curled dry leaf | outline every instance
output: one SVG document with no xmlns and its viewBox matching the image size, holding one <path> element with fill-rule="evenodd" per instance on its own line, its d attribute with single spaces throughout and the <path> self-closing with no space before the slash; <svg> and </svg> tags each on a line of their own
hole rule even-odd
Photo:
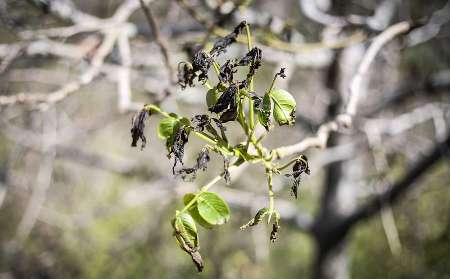
<svg viewBox="0 0 450 279">
<path fill-rule="evenodd" d="M 132 121 L 132 126 L 131 130 L 132 140 L 131 146 L 136 148 L 138 140 L 141 139 L 141 150 L 145 147 L 146 143 L 146 138 L 144 134 L 145 122 L 145 121 L 150 115 L 149 111 L 148 110 L 144 108 L 135 115 L 133 116 Z"/>
<path fill-rule="evenodd" d="M 304 155 L 300 155 L 300 156 L 295 162 L 292 169 L 292 173 L 290 174 L 286 174 L 287 178 L 288 177 L 292 176 L 294 180 L 292 185 L 291 187 L 291 191 L 293 195 L 297 200 L 298 196 L 298 189 L 300 185 L 301 180 L 301 176 L 303 173 L 310 174 L 310 171 L 307 157 Z"/>
<path fill-rule="evenodd" d="M 216 41 L 213 47 L 210 52 L 210 55 L 215 56 L 217 56 L 222 53 L 226 52 L 226 48 L 228 47 L 235 42 L 239 34 L 240 34 L 247 24 L 246 21 L 242 21 L 239 25 L 237 25 L 231 33 L 224 37 Z"/>
</svg>

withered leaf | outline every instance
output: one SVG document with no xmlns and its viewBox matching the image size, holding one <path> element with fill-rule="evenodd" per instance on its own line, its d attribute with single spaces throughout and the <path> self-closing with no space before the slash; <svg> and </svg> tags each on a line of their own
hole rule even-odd
<svg viewBox="0 0 450 279">
<path fill-rule="evenodd" d="M 227 47 L 234 43 L 239 35 L 245 27 L 247 23 L 245 22 L 247 21 L 243 21 L 238 25 L 237 25 L 231 33 L 215 42 L 213 47 L 210 52 L 211 56 L 216 56 L 220 54 L 225 52 Z"/>
<path fill-rule="evenodd" d="M 279 72 L 275 74 L 277 75 L 275 76 L 278 76 L 284 79 L 285 77 L 286 79 L 285 68 L 281 68 Z"/>
<path fill-rule="evenodd" d="M 238 113 L 236 99 L 236 95 L 234 95 L 230 103 L 230 107 L 225 112 L 224 111 L 220 117 L 220 121 L 223 123 L 236 120 Z"/>
<path fill-rule="evenodd" d="M 198 81 L 201 82 L 205 82 L 208 78 L 208 73 L 210 66 L 211 68 L 212 61 L 210 57 L 204 52 L 200 51 L 195 54 L 193 58 L 192 63 L 193 70 L 195 73 L 200 72 L 198 76 Z"/>
<path fill-rule="evenodd" d="M 228 60 L 220 67 L 219 80 L 223 83 L 230 83 L 233 81 L 234 75 L 237 71 L 236 68 L 237 64 L 231 61 L 232 60 Z"/>
<path fill-rule="evenodd" d="M 180 88 L 184 89 L 188 86 L 192 87 L 193 85 L 194 79 L 196 78 L 196 74 L 191 64 L 184 62 L 182 62 L 178 64 L 178 84 L 182 87 Z"/>
<path fill-rule="evenodd" d="M 195 115 L 191 120 L 191 121 L 194 126 L 196 131 L 204 131 L 205 127 L 209 124 L 210 124 L 210 119 L 208 115 L 204 114 L 200 115 Z"/>
<path fill-rule="evenodd" d="M 192 181 L 196 178 L 196 174 L 198 170 L 200 170 L 205 171 L 210 160 L 209 151 L 207 148 L 203 148 L 199 154 L 198 155 L 196 160 L 196 164 L 192 167 L 188 168 L 183 168 L 178 171 L 178 174 L 181 175 L 182 179 L 186 181 Z"/>
<path fill-rule="evenodd" d="M 237 93 L 237 88 L 236 84 L 231 84 L 222 94 L 217 101 L 216 104 L 209 108 L 209 111 L 216 113 L 220 113 L 226 109 L 231 105 L 236 102 L 235 98 Z"/>
<path fill-rule="evenodd" d="M 254 47 L 237 63 L 237 65 L 242 66 L 249 66 L 249 71 L 247 75 L 247 80 L 249 80 L 255 75 L 256 71 L 262 64 L 262 50 L 257 47 Z"/>
<path fill-rule="evenodd" d="M 278 238 L 278 232 L 280 228 L 279 222 L 277 220 L 273 223 L 272 228 L 271 234 L 270 236 L 270 240 L 271 242 L 275 242 Z"/>
<path fill-rule="evenodd" d="M 223 177 L 227 185 L 229 185 L 231 182 L 231 178 L 229 170 L 230 161 L 229 160 L 226 156 L 222 154 L 223 158 L 224 166 L 224 173 Z"/>
<path fill-rule="evenodd" d="M 149 111 L 147 109 L 143 109 L 132 117 L 132 126 L 131 130 L 132 140 L 131 146 L 136 148 L 138 140 L 141 139 L 142 143 L 141 144 L 141 150 L 145 147 L 146 143 L 146 138 L 144 134 L 145 122 L 145 121 L 150 115 Z"/>
<path fill-rule="evenodd" d="M 175 168 L 178 162 L 182 164 L 183 166 L 184 148 L 185 146 L 188 141 L 188 134 L 184 126 L 180 126 L 176 132 L 174 137 L 173 140 L 173 144 L 169 153 L 169 157 L 172 153 L 174 156 L 174 164 L 172 169 L 173 171 L 174 176 L 175 174 Z"/>
<path fill-rule="evenodd" d="M 297 200 L 298 196 L 298 189 L 300 185 L 301 180 L 301 176 L 303 173 L 310 174 L 310 171 L 307 157 L 305 155 L 301 155 L 295 162 L 292 169 L 292 173 L 290 174 L 286 174 L 287 177 L 292 176 L 294 179 L 293 183 L 291 187 L 291 191 L 293 195 Z"/>
</svg>

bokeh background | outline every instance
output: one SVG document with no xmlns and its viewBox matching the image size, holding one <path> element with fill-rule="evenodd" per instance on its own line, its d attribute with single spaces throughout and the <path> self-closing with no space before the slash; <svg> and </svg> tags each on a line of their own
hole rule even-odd
<svg viewBox="0 0 450 279">
<path fill-rule="evenodd" d="M 290 195 L 290 179 L 282 176 L 275 177 L 276 205 L 282 218 L 279 240 L 274 243 L 269 242 L 270 226 L 260 225 L 244 232 L 238 229 L 267 203 L 265 175 L 262 166 L 250 166 L 233 173 L 231 186 L 221 181 L 211 189 L 222 195 L 232 208 L 230 223 L 213 230 L 199 229 L 202 253 L 206 267 L 202 274 L 197 273 L 189 256 L 179 249 L 173 237 L 170 221 L 176 209 L 182 208 L 182 196 L 197 189 L 222 171 L 222 158 L 213 154 L 210 167 L 193 182 L 185 182 L 171 175 L 172 162 L 166 156 L 165 144 L 156 135 L 157 117 L 152 117 L 146 128 L 147 146 L 143 151 L 130 147 L 131 116 L 145 103 L 159 102 L 165 110 L 190 117 L 206 110 L 204 86 L 182 89 L 171 83 L 163 57 L 138 2 L 133 0 L 0 0 L 0 278 L 409 278 L 450 278 L 450 172 L 448 156 L 438 161 L 394 201 L 372 216 L 352 225 L 321 261 L 324 242 L 339 233 L 327 228 L 404 177 L 415 163 L 428 154 L 435 145 L 448 138 L 450 119 L 450 4 L 446 1 L 369 0 L 359 1 L 327 0 L 272 1 L 268 0 L 211 0 L 147 1 L 159 25 L 160 37 L 168 44 L 172 69 L 188 57 L 193 45 L 204 43 L 208 49 L 217 37 L 216 30 L 230 30 L 243 19 L 251 24 L 255 42 L 263 51 L 263 66 L 255 77 L 256 92 L 261 96 L 280 67 L 286 67 L 287 78 L 277 84 L 293 94 L 298 104 L 295 127 L 276 127 L 263 143 L 270 148 L 293 144 L 315 134 L 320 126 L 345 109 L 350 81 L 367 49 L 377 36 L 393 24 L 403 21 L 412 23 L 414 28 L 388 42 L 377 55 L 366 74 L 353 127 L 332 134 L 325 149 L 310 148 L 304 152 L 310 160 L 311 175 L 303 177 L 298 201 Z M 192 165 L 203 143 L 191 137 L 185 153 L 186 165 Z M 239 57 L 245 54 L 247 45 L 237 43 L 228 50 L 226 57 Z M 227 124 L 230 140 L 237 142 L 244 139 L 237 125 Z M 313 223 L 324 230 L 320 238 L 311 227 Z"/>
</svg>

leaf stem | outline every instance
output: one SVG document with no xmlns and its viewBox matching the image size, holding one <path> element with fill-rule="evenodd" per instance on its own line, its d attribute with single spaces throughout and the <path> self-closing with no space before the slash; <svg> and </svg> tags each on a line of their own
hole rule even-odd
<svg viewBox="0 0 450 279">
<path fill-rule="evenodd" d="M 176 216 L 178 216 L 183 213 L 191 207 L 197 200 L 201 194 L 207 191 L 222 178 L 225 173 L 226 172 L 222 172 L 221 174 L 215 177 L 209 182 L 207 184 L 200 188 L 199 192 L 195 194 L 195 196 L 191 199 L 189 203 L 185 205 L 183 209 L 178 212 L 177 212 Z M 230 170 L 234 168 L 238 166 L 234 164 L 229 167 L 229 171 Z"/>
<path fill-rule="evenodd" d="M 288 167 L 292 164 L 296 162 L 299 159 L 296 157 L 280 167 L 277 167 L 276 169 L 277 171 L 281 171 Z"/>
<path fill-rule="evenodd" d="M 250 131 L 251 129 L 250 135 L 253 135 L 253 131 L 255 127 L 254 107 L 254 102 L 250 97 L 249 100 L 249 125 Z M 252 48 L 252 38 L 248 22 L 245 28 L 246 28 L 247 44 L 248 50 L 249 52 Z M 254 90 L 253 75 L 250 79 L 249 84 L 249 88 L 252 93 Z"/>
<path fill-rule="evenodd" d="M 216 140 L 203 132 L 195 131 L 194 129 L 194 135 L 198 136 L 197 137 L 206 141 L 209 143 L 214 144 L 214 145 L 217 144 L 217 140 Z"/>
<path fill-rule="evenodd" d="M 216 72 L 218 78 L 220 75 L 220 66 L 216 61 L 212 60 L 213 67 L 215 72 Z"/>
<path fill-rule="evenodd" d="M 275 85 L 276 80 L 278 76 L 276 73 L 273 79 L 270 87 L 268 91 L 267 92 L 269 95 L 270 93 L 273 89 Z"/>
<path fill-rule="evenodd" d="M 268 179 L 268 185 L 269 203 L 269 214 L 267 223 L 269 224 L 271 219 L 271 217 L 274 211 L 274 199 L 273 184 L 272 180 L 273 176 L 272 170 L 270 169 L 266 169 L 266 171 Z"/>
<path fill-rule="evenodd" d="M 167 117 L 171 117 L 170 114 L 166 112 L 161 110 L 162 109 L 157 106 L 152 104 L 146 104 L 144 107 L 144 109 L 149 111 L 150 113 L 155 112 L 161 114 L 163 116 Z"/>
<path fill-rule="evenodd" d="M 208 90 L 213 89 L 213 88 L 208 81 L 204 81 L 206 82 L 204 83 Z"/>
</svg>

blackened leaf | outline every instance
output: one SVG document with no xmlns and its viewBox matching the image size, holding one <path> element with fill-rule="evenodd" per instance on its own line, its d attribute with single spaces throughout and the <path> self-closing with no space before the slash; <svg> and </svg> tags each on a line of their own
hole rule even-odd
<svg viewBox="0 0 450 279">
<path fill-rule="evenodd" d="M 282 89 L 274 89 L 269 93 L 274 103 L 274 107 L 273 114 L 275 119 L 279 125 L 293 125 L 295 122 L 295 116 L 296 102 L 292 95 L 288 92 Z"/>
<path fill-rule="evenodd" d="M 310 173 L 309 165 L 307 157 L 304 155 L 300 155 L 300 156 L 295 162 L 292 169 L 292 173 L 290 174 L 286 174 L 287 177 L 291 176 L 294 178 L 293 183 L 291 187 L 291 192 L 293 196 L 297 199 L 298 197 L 298 191 L 301 181 L 301 176 L 304 172 L 305 173 L 309 175 Z"/>
<path fill-rule="evenodd" d="M 247 81 L 249 81 L 251 77 L 255 75 L 257 68 L 258 70 L 262 63 L 262 50 L 256 47 L 255 47 L 249 51 L 238 63 L 237 65 L 242 66 L 249 66 L 249 71 L 247 75 Z"/>
<path fill-rule="evenodd" d="M 195 202 L 188 210 L 192 217 L 198 224 L 207 229 L 211 229 L 213 226 L 202 218 L 198 211 L 197 202 Z M 187 205 L 195 196 L 195 194 L 191 193 L 187 193 L 183 198 L 184 205 Z"/>
<path fill-rule="evenodd" d="M 243 58 L 241 58 L 237 64 L 240 66 L 246 66 L 254 64 L 260 64 L 256 67 L 259 67 L 262 59 L 262 50 L 257 47 L 253 47 Z"/>
<path fill-rule="evenodd" d="M 296 161 L 293 167 L 293 175 L 295 178 L 297 177 L 304 172 L 309 175 L 310 173 L 308 158 L 304 155 L 302 153 Z"/>
<path fill-rule="evenodd" d="M 188 168 L 183 168 L 179 170 L 176 171 L 178 177 L 179 174 L 182 177 L 183 181 L 190 182 L 194 181 L 196 177 L 197 169 L 194 167 L 186 167 Z"/>
<path fill-rule="evenodd" d="M 296 198 L 294 199 L 298 199 L 298 192 L 301 180 L 301 176 L 297 177 L 299 178 L 295 178 L 291 187 L 291 191 L 292 195 Z"/>
<path fill-rule="evenodd" d="M 202 51 L 198 51 L 194 56 L 192 61 L 192 65 L 194 73 L 198 73 L 199 71 L 198 77 L 198 81 L 201 82 L 205 82 L 208 78 L 208 73 L 210 66 L 211 68 L 212 61 L 210 57 L 204 52 Z"/>
<path fill-rule="evenodd" d="M 209 151 L 207 148 L 203 148 L 199 154 L 198 155 L 196 160 L 196 164 L 192 167 L 187 168 L 183 168 L 178 171 L 177 170 L 177 174 L 181 176 L 184 181 L 192 181 L 196 178 L 196 174 L 198 170 L 200 170 L 205 171 L 210 160 Z"/>
<path fill-rule="evenodd" d="M 237 37 L 245 27 L 247 22 L 243 21 L 237 26 L 236 26 L 234 30 L 229 34 L 223 38 L 220 39 L 215 42 L 213 47 L 210 52 L 211 56 L 216 56 L 223 52 L 225 52 L 227 47 L 231 45 L 232 43 L 236 42 Z"/>
<path fill-rule="evenodd" d="M 223 160 L 224 166 L 224 172 L 223 176 L 226 183 L 228 186 L 231 182 L 231 178 L 230 174 L 229 169 L 230 162 L 228 158 L 222 153 Z"/>
<path fill-rule="evenodd" d="M 178 162 L 182 164 L 183 166 L 184 149 L 185 145 L 188 141 L 188 133 L 185 128 L 186 127 L 182 126 L 178 125 L 176 132 L 174 134 L 172 144 L 171 148 L 169 152 L 169 157 L 172 153 L 174 156 L 174 164 L 172 169 L 173 171 L 174 176 L 175 174 L 175 168 Z M 168 142 L 172 140 L 171 137 L 170 139 L 169 137 Z"/>
<path fill-rule="evenodd" d="M 236 101 L 235 97 L 237 93 L 237 87 L 235 84 L 231 84 L 227 89 L 226 91 L 222 93 L 215 105 L 209 108 L 209 111 L 216 113 L 220 113 L 226 109 Z"/>
<path fill-rule="evenodd" d="M 242 230 L 246 229 L 246 228 L 254 226 L 260 223 L 265 216 L 269 213 L 269 209 L 267 208 L 262 208 L 256 213 L 255 217 L 254 217 L 246 224 L 245 224 L 239 228 Z"/>
<path fill-rule="evenodd" d="M 197 200 L 197 205 L 200 216 L 208 223 L 212 225 L 220 225 L 225 223 L 229 220 L 230 216 L 230 210 L 227 204 L 221 197 L 214 193 L 210 192 L 204 192 L 200 194 Z"/>
<path fill-rule="evenodd" d="M 176 128 L 179 121 L 176 117 L 166 117 L 159 122 L 158 129 L 158 136 L 162 139 L 166 139 L 172 137 L 175 132 L 176 132 Z"/>
<path fill-rule="evenodd" d="M 273 242 L 275 242 L 278 238 L 278 234 L 280 227 L 280 214 L 277 212 L 275 212 L 275 220 L 273 224 L 271 233 L 270 237 L 270 241 Z"/>
<path fill-rule="evenodd" d="M 192 65 L 192 64 L 186 62 L 182 62 L 178 64 L 178 84 L 182 87 L 180 88 L 184 89 L 188 86 L 192 87 L 193 86 L 193 82 L 197 75 L 196 74 Z"/>
<path fill-rule="evenodd" d="M 231 60 L 227 60 L 226 63 L 223 64 L 220 69 L 219 76 L 218 75 L 220 82 L 225 83 L 230 83 L 233 81 L 234 73 L 236 73 L 238 71 L 235 69 L 237 65 L 233 62 Z"/>
<path fill-rule="evenodd" d="M 194 126 L 196 131 L 204 131 L 205 127 L 209 124 L 210 124 L 210 119 L 208 115 L 204 114 L 200 115 L 196 115 L 191 119 L 192 123 Z"/>
<path fill-rule="evenodd" d="M 220 121 L 223 123 L 236 120 L 238 113 L 238 109 L 236 101 L 236 94 L 233 98 L 233 100 L 231 101 L 229 109 L 228 108 L 225 112 L 224 111 L 220 117 Z"/>
<path fill-rule="evenodd" d="M 279 72 L 275 74 L 277 75 L 275 76 L 278 76 L 284 79 L 285 77 L 286 79 L 285 68 L 281 68 Z"/>
<path fill-rule="evenodd" d="M 209 151 L 207 148 L 203 148 L 199 154 L 196 160 L 196 168 L 199 170 L 205 171 L 207 168 L 207 164 L 208 164 L 210 160 Z"/>
<path fill-rule="evenodd" d="M 145 148 L 146 142 L 146 138 L 144 134 L 145 122 L 145 121 L 150 115 L 149 111 L 146 109 L 142 109 L 140 112 L 133 116 L 132 121 L 132 126 L 131 130 L 132 140 L 131 147 L 136 147 L 138 141 L 140 138 L 142 142 L 141 145 L 141 149 Z"/>
</svg>

